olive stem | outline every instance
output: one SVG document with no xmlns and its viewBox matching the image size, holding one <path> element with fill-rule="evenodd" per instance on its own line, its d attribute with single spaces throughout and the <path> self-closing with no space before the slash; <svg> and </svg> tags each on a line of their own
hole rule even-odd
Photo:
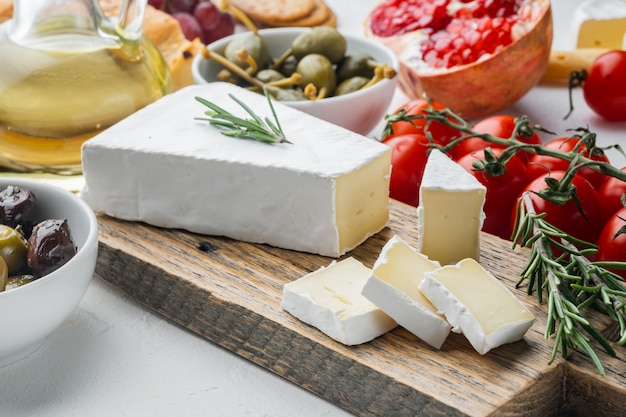
<svg viewBox="0 0 626 417">
<path fill-rule="evenodd" d="M 302 78 L 300 73 L 294 73 L 289 77 L 285 78 L 267 83 L 266 85 L 280 88 L 287 87 L 300 84 Z"/>
<path fill-rule="evenodd" d="M 226 69 L 223 69 L 217 73 L 217 79 L 220 81 L 227 82 L 236 84 L 236 80 L 232 77 L 232 75 L 230 71 Z"/>
<path fill-rule="evenodd" d="M 374 75 L 366 84 L 361 87 L 361 89 L 367 88 L 387 78 L 389 79 L 395 77 L 396 73 L 394 69 L 387 64 L 382 64 L 374 67 Z"/>
<path fill-rule="evenodd" d="M 327 89 L 326 87 L 322 87 L 322 88 L 318 90 L 316 86 L 312 83 L 310 83 L 305 86 L 304 90 L 304 94 L 309 100 L 314 101 L 325 98 L 327 95 Z"/>
<path fill-rule="evenodd" d="M 258 29 L 255 24 L 251 21 L 245 13 L 235 6 L 231 4 L 229 0 L 221 0 L 218 6 L 223 12 L 227 12 L 234 16 L 238 20 L 242 23 L 252 32 L 256 35 L 258 33 Z"/>
<path fill-rule="evenodd" d="M 204 59 L 212 59 L 228 69 L 232 72 L 244 79 L 250 83 L 260 88 L 264 87 L 260 81 L 253 77 L 247 72 L 222 56 L 215 52 L 210 51 L 206 46 L 202 52 Z"/>
<path fill-rule="evenodd" d="M 252 76 L 254 76 L 258 70 L 258 66 L 256 60 L 249 53 L 246 49 L 242 49 L 238 51 L 237 50 L 236 55 L 237 57 L 240 61 L 245 62 L 249 65 L 247 69 L 246 68 L 246 72 Z"/>
<path fill-rule="evenodd" d="M 292 48 L 288 48 L 278 59 L 276 59 L 271 68 L 276 70 L 282 66 L 285 62 L 292 54 Z"/>
</svg>

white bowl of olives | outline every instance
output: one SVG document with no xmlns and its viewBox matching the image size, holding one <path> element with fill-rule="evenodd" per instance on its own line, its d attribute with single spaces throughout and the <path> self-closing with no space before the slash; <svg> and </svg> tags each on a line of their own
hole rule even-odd
<svg viewBox="0 0 626 417">
<path fill-rule="evenodd" d="M 50 334 L 65 321 L 70 314 L 80 303 L 91 281 L 95 269 L 98 243 L 98 225 L 94 212 L 79 197 L 59 187 L 34 180 L 15 178 L 0 178 L 0 339 L 0 366 L 4 366 L 22 359 L 37 349 Z"/>
<path fill-rule="evenodd" d="M 398 59 L 392 51 L 380 43 L 370 39 L 343 34 L 334 29 L 326 27 L 309 28 L 272 28 L 259 30 L 256 37 L 252 31 L 240 32 L 207 45 L 207 53 L 195 56 L 191 73 L 197 85 L 218 81 L 228 81 L 262 93 L 262 86 L 267 86 L 269 92 L 277 101 L 360 134 L 367 135 L 382 121 L 391 103 L 397 84 Z M 247 53 L 239 55 L 243 49 Z"/>
</svg>

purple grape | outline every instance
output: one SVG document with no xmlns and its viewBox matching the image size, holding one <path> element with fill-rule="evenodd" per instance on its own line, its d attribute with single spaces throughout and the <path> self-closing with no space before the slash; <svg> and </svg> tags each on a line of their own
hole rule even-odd
<svg viewBox="0 0 626 417">
<path fill-rule="evenodd" d="M 173 15 L 173 14 L 181 12 L 192 14 L 195 8 L 198 4 L 198 0 L 169 0 L 167 3 L 167 12 Z"/>
<path fill-rule="evenodd" d="M 199 23 L 203 31 L 210 31 L 214 29 L 219 24 L 220 20 L 221 11 L 210 1 L 206 1 L 198 4 L 195 9 L 193 14 L 196 19 Z"/>
<path fill-rule="evenodd" d="M 148 4 L 156 9 L 163 10 L 165 9 L 166 4 L 166 0 L 148 0 Z"/>
<path fill-rule="evenodd" d="M 220 13 L 220 19 L 218 23 L 212 30 L 208 31 L 203 31 L 201 39 L 203 43 L 207 45 L 217 40 L 225 37 L 234 33 L 235 24 L 235 20 L 231 14 L 227 13 Z"/>
<path fill-rule="evenodd" d="M 203 33 L 199 23 L 192 14 L 184 12 L 178 12 L 171 15 L 178 21 L 178 22 L 187 40 L 192 40 L 199 37 L 202 38 Z"/>
</svg>

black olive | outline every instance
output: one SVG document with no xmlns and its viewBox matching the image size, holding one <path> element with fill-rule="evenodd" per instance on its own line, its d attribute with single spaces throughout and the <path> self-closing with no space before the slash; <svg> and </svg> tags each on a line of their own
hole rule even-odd
<svg viewBox="0 0 626 417">
<path fill-rule="evenodd" d="M 0 192 L 0 223 L 8 226 L 14 228 L 21 226 L 23 232 L 26 237 L 30 236 L 35 221 L 36 209 L 35 211 L 36 203 L 35 195 L 29 190 L 21 187 L 10 185 Z"/>
<path fill-rule="evenodd" d="M 27 262 L 33 273 L 37 277 L 41 277 L 59 268 L 71 259 L 76 253 L 77 249 L 73 241 L 68 224 L 66 219 L 48 219 L 37 224 L 34 228 L 27 245 Z"/>
</svg>

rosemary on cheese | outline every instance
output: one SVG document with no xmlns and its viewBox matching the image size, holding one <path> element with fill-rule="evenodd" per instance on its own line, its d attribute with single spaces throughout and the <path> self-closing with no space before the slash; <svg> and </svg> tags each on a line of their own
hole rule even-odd
<svg viewBox="0 0 626 417">
<path fill-rule="evenodd" d="M 287 139 L 283 131 L 271 101 L 270 95 L 265 87 L 264 92 L 271 110 L 274 120 L 274 122 L 267 117 L 263 119 L 258 115 L 244 103 L 233 95 L 229 93 L 229 97 L 242 107 L 251 118 L 242 118 L 235 115 L 212 102 L 200 97 L 195 97 L 196 100 L 210 109 L 205 112 L 206 117 L 198 117 L 196 120 L 206 121 L 220 130 L 224 135 L 239 138 L 250 139 L 268 143 L 291 143 Z"/>
</svg>

